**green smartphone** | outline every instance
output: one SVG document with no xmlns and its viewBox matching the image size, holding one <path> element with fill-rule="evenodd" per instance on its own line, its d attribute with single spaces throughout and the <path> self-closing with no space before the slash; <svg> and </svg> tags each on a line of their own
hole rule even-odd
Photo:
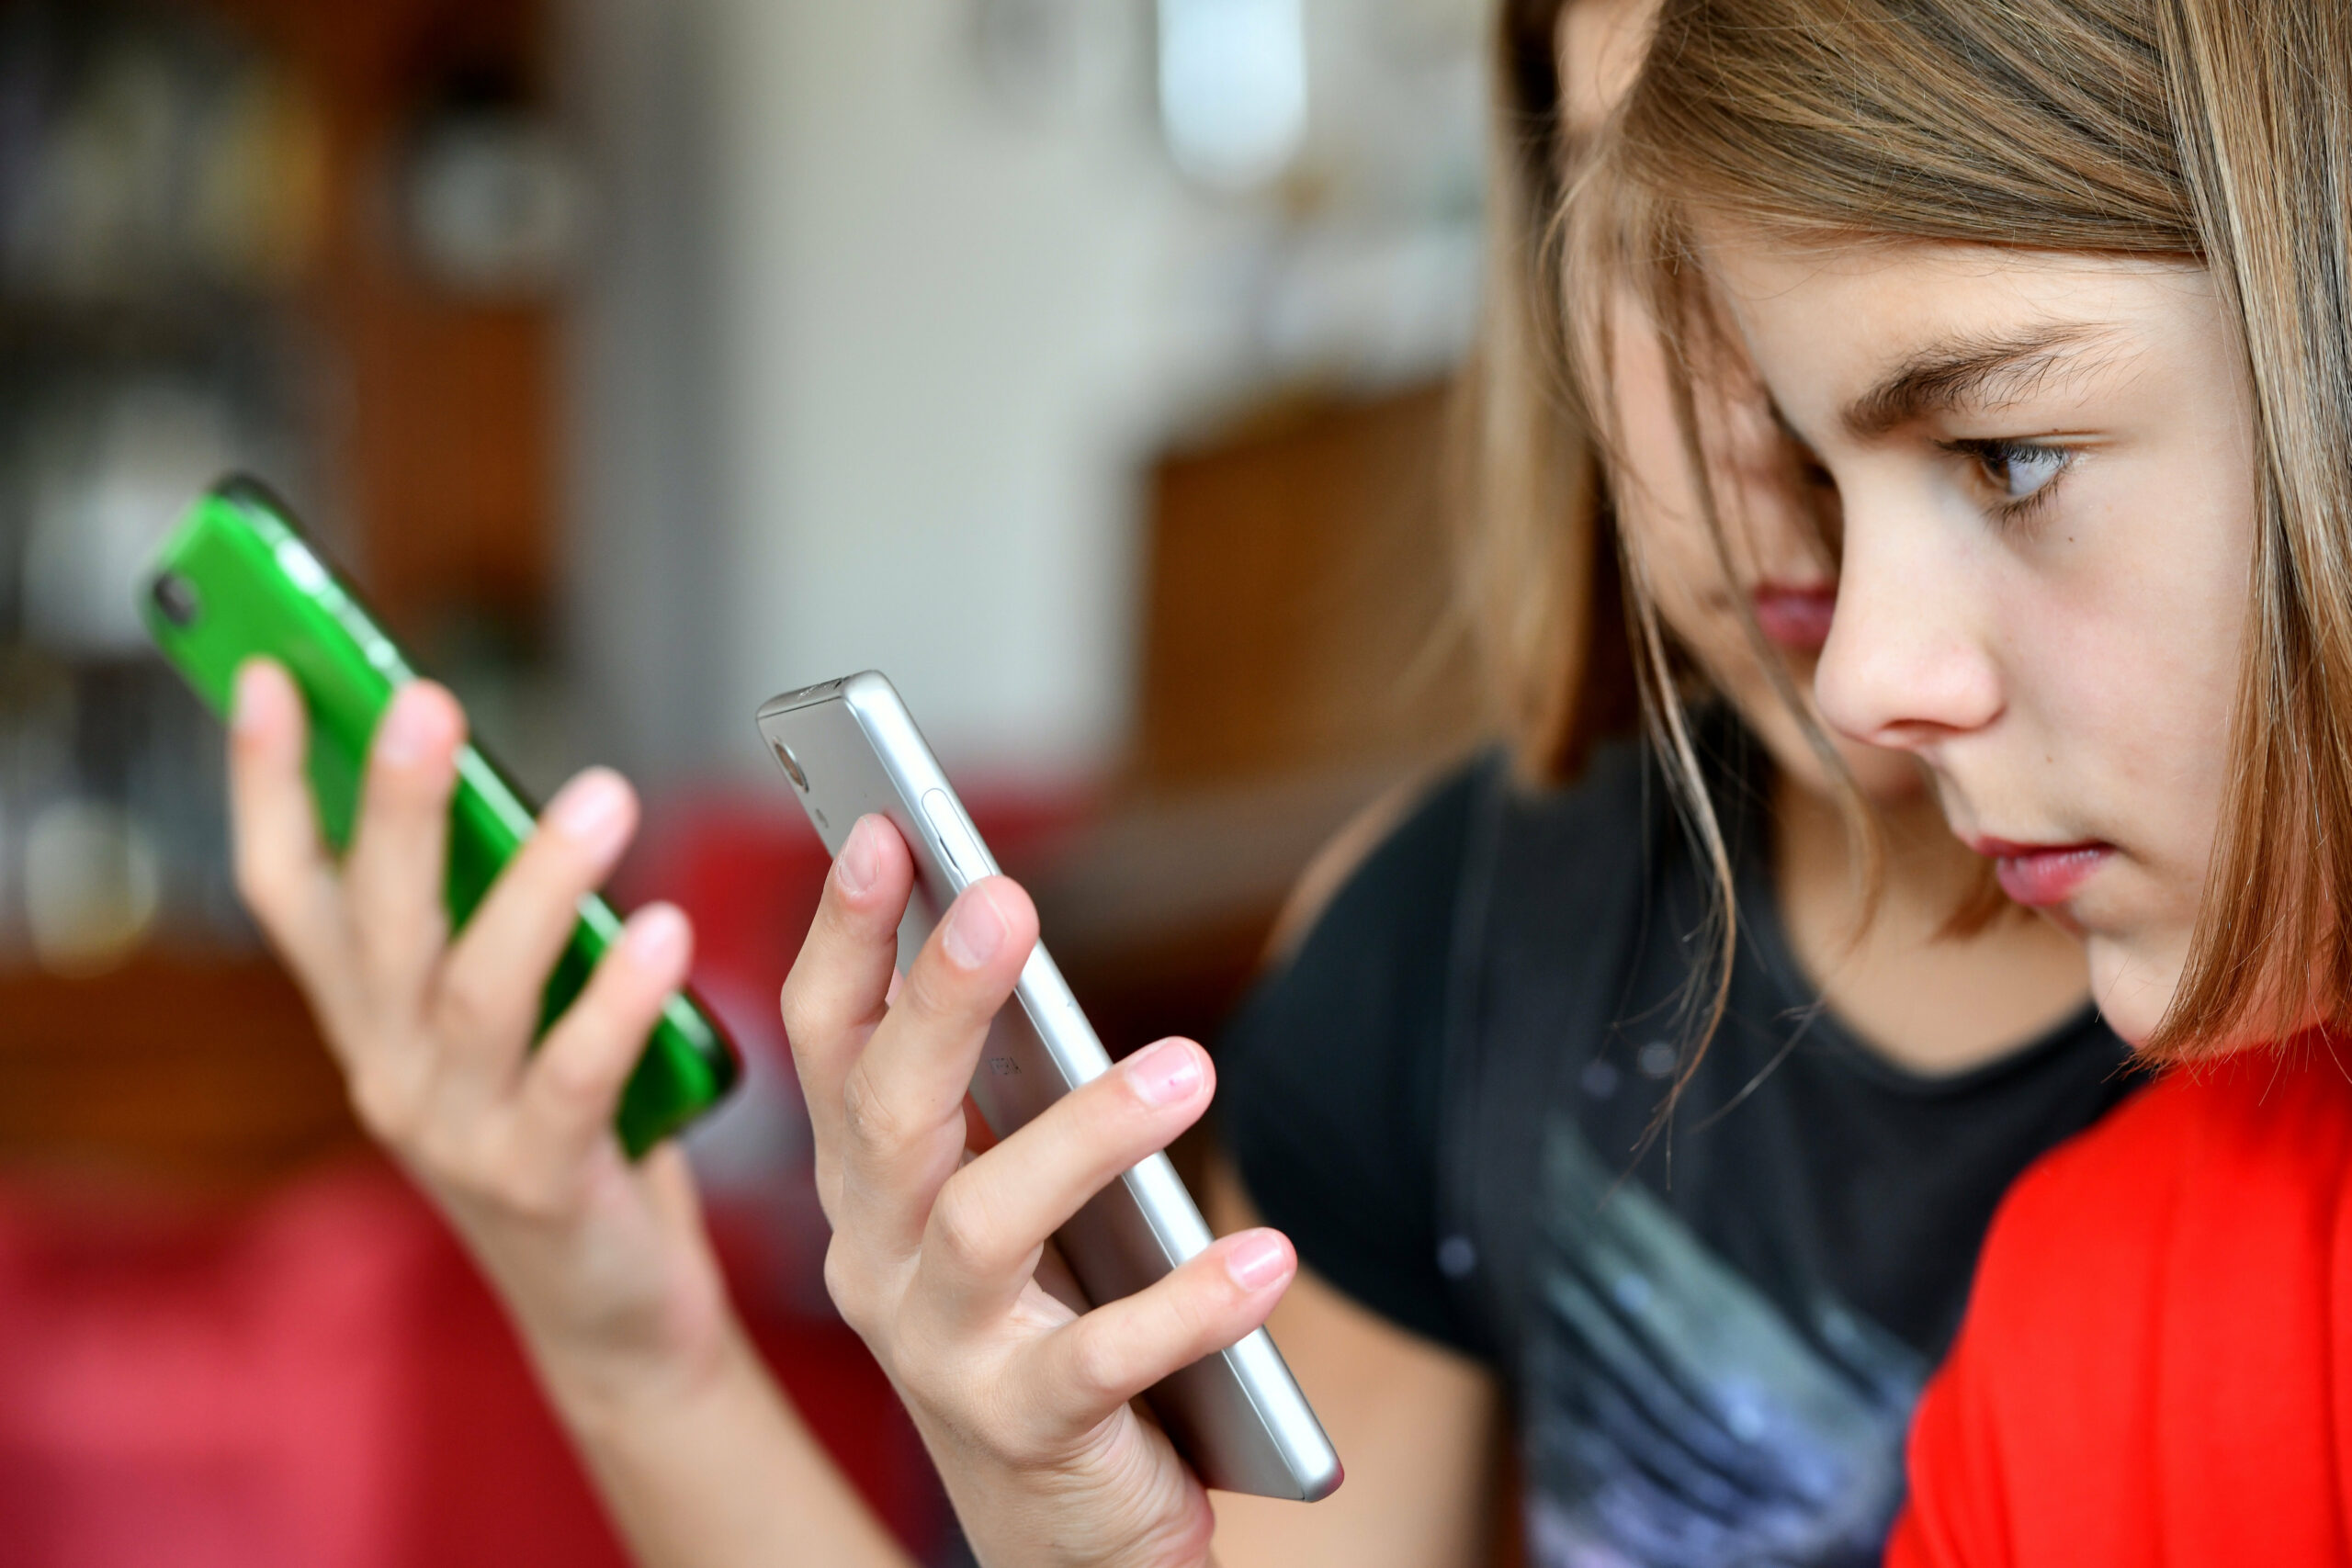
<svg viewBox="0 0 2352 1568">
<path fill-rule="evenodd" d="M 141 607 L 153 638 L 216 714 L 227 715 L 236 670 L 249 659 L 265 655 L 287 667 L 305 696 L 311 720 L 308 769 L 325 837 L 339 854 L 350 841 L 370 739 L 393 694 L 415 673 L 343 578 L 330 569 L 280 502 L 255 480 L 236 476 L 200 496 L 155 553 Z M 633 1158 L 713 1108 L 738 1080 L 741 1066 L 735 1046 L 707 1010 L 687 993 L 670 996 L 624 1092 L 616 1121 L 621 1142 Z M 446 898 L 453 931 L 463 926 L 505 864 L 533 831 L 537 812 L 479 748 L 461 748 L 451 816 Z M 621 919 L 604 899 L 591 896 L 543 994 L 541 1032 L 571 1005 L 621 929 Z"/>
</svg>

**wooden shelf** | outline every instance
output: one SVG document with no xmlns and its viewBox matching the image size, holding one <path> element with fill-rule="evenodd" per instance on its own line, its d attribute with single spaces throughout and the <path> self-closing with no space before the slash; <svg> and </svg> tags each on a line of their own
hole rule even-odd
<svg viewBox="0 0 2352 1568">
<path fill-rule="evenodd" d="M 0 972 L 0 1162 L 16 1168 L 81 1171 L 105 1178 L 163 1179 L 195 1190 L 265 1182 L 311 1159 L 355 1145 L 361 1136 L 347 1110 L 340 1073 L 328 1057 L 299 992 L 274 962 L 258 956 L 220 960 L 153 957 L 102 976 L 76 980 L 25 971 Z"/>
</svg>

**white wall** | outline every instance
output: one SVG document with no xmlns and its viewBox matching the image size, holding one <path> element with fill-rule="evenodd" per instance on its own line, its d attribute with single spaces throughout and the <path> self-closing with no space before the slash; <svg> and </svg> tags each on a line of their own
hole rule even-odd
<svg viewBox="0 0 2352 1568">
<path fill-rule="evenodd" d="M 721 238 L 722 434 L 734 625 L 725 679 L 745 709 L 773 691 L 876 665 L 891 674 L 944 755 L 988 772 L 1086 769 L 1116 745 L 1128 683 L 1131 524 L 1126 458 L 1141 389 L 1156 386 L 1152 308 L 1170 231 L 1190 205 L 1155 150 L 1145 96 L 1107 91 L 1032 118 L 989 98 L 970 63 L 967 4 L 953 0 L 711 0 L 718 21 L 716 201 Z"/>
<path fill-rule="evenodd" d="M 989 774 L 1083 775 L 1114 758 L 1130 715 L 1139 463 L 1197 412 L 1351 358 L 1360 379 L 1424 376 L 1453 353 L 1476 271 L 1468 223 L 1427 221 L 1476 200 L 1475 72 L 1461 37 L 1431 65 L 1374 61 L 1364 41 L 1427 14 L 1476 14 L 1482 0 L 1310 0 L 1310 180 L 1339 209 L 1302 230 L 1279 200 L 1215 198 L 1183 186 L 1159 147 L 1152 85 L 1151 0 L 570 0 L 574 78 L 609 207 L 602 248 L 582 298 L 574 463 L 576 649 L 607 713 L 603 750 L 655 780 L 716 766 L 763 769 L 748 716 L 772 692 L 871 666 L 889 671 L 950 763 Z M 975 45 L 975 22 L 991 4 L 1080 25 L 1071 68 L 991 89 Z"/>
</svg>

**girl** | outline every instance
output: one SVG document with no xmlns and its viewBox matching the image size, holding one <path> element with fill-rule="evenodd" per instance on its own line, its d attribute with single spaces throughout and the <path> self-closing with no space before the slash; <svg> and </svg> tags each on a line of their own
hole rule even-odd
<svg viewBox="0 0 2352 1568">
<path fill-rule="evenodd" d="M 1994 862 L 2008 892 L 2081 934 L 2100 1005 L 2145 1055 L 2180 1070 L 2020 1184 L 1990 1240 L 1966 1329 L 1920 1415 L 1897 1563 L 2345 1562 L 2352 1557 L 2352 1066 L 2340 1034 L 2352 997 L 2352 935 L 2337 913 L 2352 861 L 2352 13 L 2337 0 L 2019 0 L 1858 6 L 1843 0 L 1669 0 L 1613 160 L 1615 182 L 1586 212 L 1680 338 L 1703 343 L 1727 310 L 1785 422 L 1834 480 L 1842 513 L 1842 598 L 1815 676 L 1821 714 L 1843 735 L 1918 756 L 1955 833 Z"/>
<path fill-rule="evenodd" d="M 1561 368 L 1545 234 L 1567 167 L 1641 58 L 1640 6 L 1515 6 L 1507 25 L 1500 265 L 1481 397 L 1487 483 L 1471 557 L 1525 776 L 1577 785 L 1537 790 L 1487 764 L 1443 784 L 1362 863 L 1233 1036 L 1227 1128 L 1238 1169 L 1213 1184 L 1231 1237 L 1162 1288 L 1072 1320 L 1028 1282 L 1039 1241 L 1084 1194 L 1201 1114 L 1211 1074 L 1196 1046 L 1164 1043 L 957 1174 L 968 1059 L 1035 931 L 1019 890 L 997 882 L 967 896 L 894 1000 L 887 1001 L 905 847 L 869 823 L 844 853 L 785 1002 L 819 1134 L 836 1295 L 909 1396 L 983 1555 L 1012 1562 L 1189 1561 L 1216 1539 L 1227 1562 L 1470 1561 L 1488 1540 L 1496 1415 L 1515 1406 L 1537 1546 L 1548 1560 L 1846 1562 L 1873 1559 L 1899 1492 L 1898 1437 L 1921 1378 L 1955 1323 L 1979 1234 L 2013 1173 L 2114 1100 L 2120 1048 L 2087 1012 L 2075 946 L 2053 929 L 1981 908 L 1943 941 L 1977 884 L 1901 754 L 1810 744 L 1801 706 L 1834 585 L 1800 474 L 1730 360 L 1706 390 L 1710 484 L 1693 489 L 1663 355 L 1629 351 L 1616 368 L 1621 463 L 1604 497 L 1592 451 L 1546 396 Z M 315 998 L 363 1113 L 444 1204 L 508 1300 L 553 1396 L 639 1551 L 658 1562 L 762 1561 L 787 1539 L 818 1562 L 888 1561 L 731 1331 L 673 1153 L 632 1171 L 604 1130 L 635 1038 L 686 960 L 675 913 L 656 908 L 535 1058 L 522 1057 L 538 986 L 575 898 L 618 853 L 631 807 L 616 779 L 588 774 L 556 801 L 541 836 L 454 945 L 437 927 L 438 818 L 459 717 L 430 687 L 406 694 L 384 727 L 360 840 L 338 879 L 319 858 L 298 773 L 300 709 L 278 676 L 249 674 L 236 728 L 240 843 L 253 902 Z M 1204 1496 L 1125 1397 L 1266 1316 L 1350 1464 L 1352 1483 L 1316 1509 Z M 1604 737 L 1633 707 L 1613 523 L 1625 525 L 1640 653 L 1660 701 L 1705 677 L 1728 702 L 1665 733 L 1672 768 Z M 1886 836 L 1877 906 L 1834 803 L 1846 771 L 1871 798 Z M 1689 783 L 1700 833 L 1686 841 L 1668 808 L 1667 773 Z M 1695 942 L 1729 881 L 1742 924 Z M 1739 502 L 1720 553 L 1699 495 Z M 1252 1201 L 1299 1238 L 1304 1275 L 1281 1235 L 1253 1226 Z M 1725 1021 L 1705 1055 L 1687 1051 L 1717 1010 Z"/>
</svg>

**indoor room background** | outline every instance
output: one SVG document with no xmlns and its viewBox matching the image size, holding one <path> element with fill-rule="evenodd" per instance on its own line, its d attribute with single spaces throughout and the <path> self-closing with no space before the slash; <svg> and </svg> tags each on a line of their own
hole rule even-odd
<svg viewBox="0 0 2352 1568">
<path fill-rule="evenodd" d="M 752 1059 L 747 1090 L 690 1140 L 743 1310 L 790 1391 L 897 1530 L 937 1562 L 956 1560 L 943 1502 L 884 1382 L 824 1301 L 801 1115 L 773 1009 L 824 863 L 751 722 L 766 695 L 869 667 L 893 677 L 1006 863 L 1037 895 L 1046 940 L 1115 1054 L 1170 1032 L 1210 1037 L 1250 978 L 1286 886 L 1326 836 L 1373 795 L 1476 742 L 1479 717 L 1449 595 L 1443 451 L 1449 393 L 1479 308 L 1483 5 L 1456 0 L 3 0 L 0 52 L 0 1561 L 32 1565 L 617 1562 L 615 1545 L 489 1297 L 423 1203 L 359 1136 L 301 1004 L 237 907 L 227 864 L 219 729 L 144 643 L 134 604 L 142 558 L 205 483 L 246 468 L 285 494 L 403 642 L 467 701 L 478 736 L 538 793 L 592 761 L 621 766 L 648 795 L 648 826 L 616 891 L 676 898 L 697 920 L 698 981 Z"/>
</svg>

